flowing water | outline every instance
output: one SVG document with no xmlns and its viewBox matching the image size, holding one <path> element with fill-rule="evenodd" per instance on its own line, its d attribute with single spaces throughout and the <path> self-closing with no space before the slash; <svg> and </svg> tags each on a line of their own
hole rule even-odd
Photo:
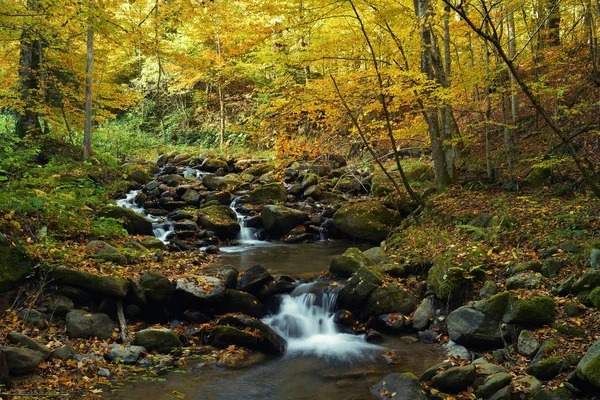
<svg viewBox="0 0 600 400">
<path fill-rule="evenodd" d="M 118 206 L 131 209 L 136 212 L 143 215 L 152 221 L 154 236 L 159 239 L 164 243 L 167 243 L 174 232 L 174 226 L 172 222 L 165 218 L 157 217 L 152 215 L 146 214 L 144 208 L 136 203 L 136 198 L 140 191 L 138 190 L 134 190 L 127 193 L 125 198 L 116 200 Z"/>
</svg>

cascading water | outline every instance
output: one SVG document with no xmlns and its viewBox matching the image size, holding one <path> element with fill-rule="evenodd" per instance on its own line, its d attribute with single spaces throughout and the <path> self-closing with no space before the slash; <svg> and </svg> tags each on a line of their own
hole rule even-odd
<svg viewBox="0 0 600 400">
<path fill-rule="evenodd" d="M 288 346 L 287 351 L 289 355 L 312 355 L 322 358 L 330 358 L 347 361 L 363 357 L 370 351 L 381 349 L 380 346 L 367 343 L 363 335 L 355 335 L 339 332 L 334 321 L 334 315 L 338 293 L 327 288 L 323 290 L 316 290 L 319 284 L 314 282 L 298 286 L 291 294 L 283 296 L 279 312 L 262 320 L 278 333 L 287 340 Z"/>
<path fill-rule="evenodd" d="M 236 215 L 237 222 L 240 226 L 240 231 L 237 238 L 238 246 L 230 246 L 222 247 L 220 251 L 227 252 L 238 252 L 247 250 L 249 248 L 258 246 L 267 247 L 273 245 L 269 242 L 258 239 L 259 229 L 248 226 L 248 222 L 251 217 L 240 212 L 237 202 L 237 198 L 229 205 Z"/>
<path fill-rule="evenodd" d="M 136 198 L 140 191 L 141 190 L 133 190 L 126 194 L 124 199 L 115 200 L 118 206 L 131 209 L 136 212 L 145 216 L 152 221 L 154 236 L 164 243 L 168 243 L 171 235 L 174 231 L 174 226 L 172 222 L 167 219 L 159 218 L 146 213 L 143 207 L 139 206 L 136 202 Z"/>
</svg>

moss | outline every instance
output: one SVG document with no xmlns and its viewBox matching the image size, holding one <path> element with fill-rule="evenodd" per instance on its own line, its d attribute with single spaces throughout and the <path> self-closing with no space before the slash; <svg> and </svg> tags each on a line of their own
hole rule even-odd
<svg viewBox="0 0 600 400">
<path fill-rule="evenodd" d="M 11 241 L 0 236 L 0 293 L 12 289 L 33 273 L 33 263 L 23 245 L 17 241 Z"/>
<path fill-rule="evenodd" d="M 390 232 L 389 225 L 396 225 L 400 220 L 399 214 L 394 211 L 390 210 L 378 201 L 367 201 L 363 202 L 350 203 L 343 206 L 335 213 L 333 219 L 337 227 L 345 234 L 354 238 L 378 242 L 384 240 Z"/>
<path fill-rule="evenodd" d="M 204 228 L 215 232 L 220 238 L 227 238 L 234 237 L 240 229 L 240 226 L 235 217 L 235 213 L 228 207 L 219 204 L 201 208 L 201 209 L 197 211 L 198 217 L 198 223 Z"/>
<path fill-rule="evenodd" d="M 280 183 L 271 183 L 259 187 L 255 189 L 250 192 L 244 197 L 244 201 L 248 203 L 255 204 L 281 203 L 285 202 L 287 194 L 284 186 Z"/>
<path fill-rule="evenodd" d="M 598 287 L 591 291 L 591 292 L 589 296 L 589 299 L 592 304 L 598 309 L 600 309 L 600 287 Z"/>
<path fill-rule="evenodd" d="M 507 291 L 494 295 L 485 300 L 480 301 L 475 304 L 474 308 L 484 313 L 497 320 L 501 319 L 507 307 L 511 295 L 511 291 Z"/>
<path fill-rule="evenodd" d="M 528 326 L 538 326 L 553 323 L 555 316 L 555 302 L 551 297 L 545 296 L 539 296 L 526 299 L 521 299 L 515 296 L 510 296 L 507 309 L 503 317 L 503 322 L 517 324 L 522 324 Z"/>
<path fill-rule="evenodd" d="M 126 279 L 91 274 L 83 271 L 79 271 L 61 267 L 53 270 L 52 275 L 55 283 L 77 287 L 92 290 L 99 293 L 120 298 L 125 297 L 129 288 L 129 283 Z"/>
<path fill-rule="evenodd" d="M 585 376 L 587 381 L 595 386 L 600 388 L 600 355 L 587 362 L 585 366 L 582 371 Z"/>
<path fill-rule="evenodd" d="M 367 257 L 357 248 L 348 248 L 344 254 L 333 257 L 330 262 L 330 271 L 335 275 L 346 277 L 350 276 L 356 272 L 362 267 L 372 265 L 372 261 Z"/>
</svg>

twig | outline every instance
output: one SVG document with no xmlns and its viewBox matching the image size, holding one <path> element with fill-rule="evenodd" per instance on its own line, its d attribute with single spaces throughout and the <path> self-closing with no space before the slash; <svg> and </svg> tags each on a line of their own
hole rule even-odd
<svg viewBox="0 0 600 400">
<path fill-rule="evenodd" d="M 117 310 L 117 314 L 120 327 L 120 331 L 121 339 L 123 343 L 127 343 L 131 342 L 131 339 L 127 336 L 126 331 L 126 323 L 123 310 L 123 305 L 122 300 L 118 300 L 116 303 Z"/>
</svg>

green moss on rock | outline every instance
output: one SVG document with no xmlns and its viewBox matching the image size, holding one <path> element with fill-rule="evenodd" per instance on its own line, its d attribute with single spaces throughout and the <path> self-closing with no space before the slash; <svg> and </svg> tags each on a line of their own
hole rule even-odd
<svg viewBox="0 0 600 400">
<path fill-rule="evenodd" d="M 15 287 L 33 273 L 33 263 L 23 245 L 18 240 L 11 240 L 0 233 L 0 292 L 4 292 Z"/>
<path fill-rule="evenodd" d="M 400 221 L 400 214 L 387 208 L 378 201 L 366 201 L 344 204 L 334 215 L 333 220 L 340 231 L 349 236 L 354 238 L 376 242 L 380 242 L 386 238 L 390 232 L 389 226 L 397 225 Z"/>
<path fill-rule="evenodd" d="M 521 299 L 516 296 L 511 296 L 502 320 L 507 323 L 516 324 L 520 324 L 528 326 L 538 326 L 550 324 L 555 320 L 555 302 L 551 297 L 545 296 L 538 296 L 525 299 Z"/>
</svg>

